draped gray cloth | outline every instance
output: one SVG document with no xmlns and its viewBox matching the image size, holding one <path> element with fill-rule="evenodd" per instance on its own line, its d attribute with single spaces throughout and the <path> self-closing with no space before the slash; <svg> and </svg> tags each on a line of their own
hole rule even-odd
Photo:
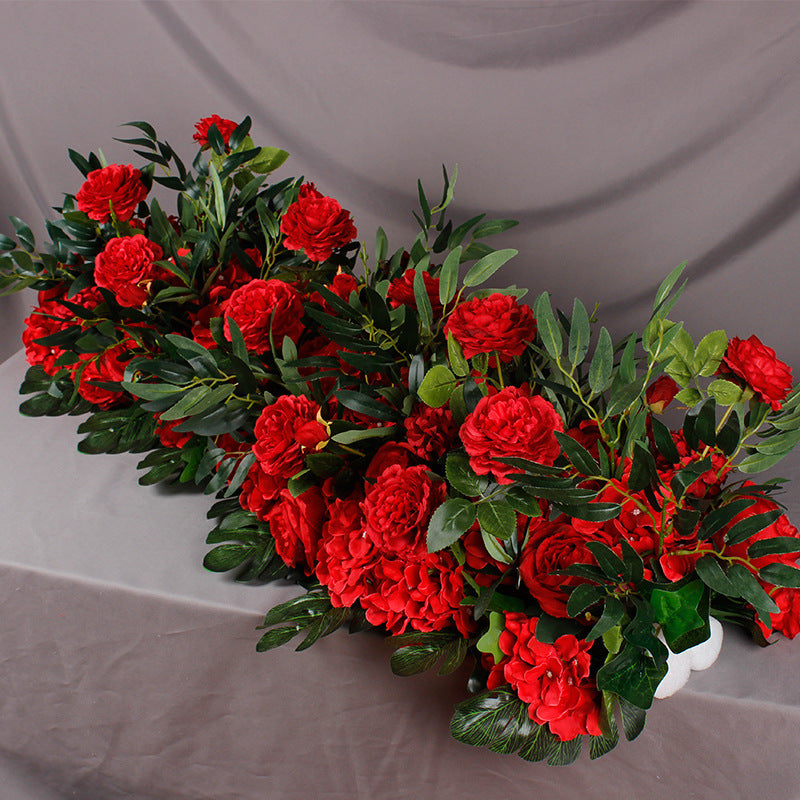
<svg viewBox="0 0 800 800">
<path fill-rule="evenodd" d="M 28 2 L 0 2 L 0 232 L 13 233 L 8 215 L 22 217 L 43 239 L 44 217 L 82 182 L 65 152 L 102 150 L 109 162 L 139 163 L 125 144 L 124 121 L 147 120 L 183 155 L 191 159 L 194 121 L 214 113 L 237 120 L 251 115 L 255 142 L 283 147 L 293 155 L 277 176 L 303 175 L 350 210 L 369 250 L 380 223 L 394 248 L 412 243 L 417 179 L 438 196 L 443 165 L 460 168 L 452 214 L 460 220 L 481 212 L 521 221 L 495 244 L 521 251 L 494 280 L 549 292 L 568 310 L 575 295 L 600 306 L 600 320 L 618 335 L 645 323 L 655 287 L 673 266 L 687 260 L 690 282 L 674 313 L 696 339 L 717 327 L 744 338 L 754 333 L 800 371 L 800 340 L 794 333 L 800 224 L 800 5 L 796 2 L 321 2 Z M 447 739 L 449 713 L 464 691 L 462 677 L 395 679 L 379 637 L 335 635 L 306 652 L 253 653 L 260 613 L 292 590 L 286 587 L 243 587 L 202 571 L 205 499 L 136 487 L 135 456 L 86 457 L 75 453 L 75 418 L 29 421 L 17 417 L 15 392 L 26 366 L 18 353 L 0 370 L 4 527 L 0 542 L 0 655 L 0 766 L 4 798 L 149 798 L 185 800 L 269 797 L 370 798 L 533 797 L 708 798 L 800 796 L 794 752 L 800 725 L 799 648 L 783 640 L 766 654 L 730 632 L 719 662 L 676 697 L 657 703 L 643 736 L 600 760 L 558 770 L 469 748 Z M 0 360 L 13 355 L 34 295 L 0 298 Z"/>
</svg>

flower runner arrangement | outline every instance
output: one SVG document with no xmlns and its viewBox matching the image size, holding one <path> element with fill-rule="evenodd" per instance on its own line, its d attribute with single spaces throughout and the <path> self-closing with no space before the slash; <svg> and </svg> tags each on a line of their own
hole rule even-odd
<svg viewBox="0 0 800 800">
<path fill-rule="evenodd" d="M 793 390 L 790 368 L 757 338 L 710 332 L 697 341 L 670 314 L 681 290 L 679 266 L 665 279 L 641 328 L 617 342 L 578 298 L 569 313 L 554 308 L 546 291 L 525 305 L 525 290 L 485 285 L 516 252 L 487 243 L 516 223 L 479 215 L 459 222 L 448 218 L 456 175 L 445 172 L 442 199 L 434 205 L 419 183 L 418 237 L 393 253 L 381 228 L 371 253 L 359 242 L 351 214 L 309 181 L 268 178 L 288 157 L 281 149 L 255 146 L 247 118 L 240 124 L 214 116 L 196 124 L 197 156 L 189 168 L 147 122 L 129 122 L 140 168 L 68 153 L 84 178 L 46 226 L 50 243 L 39 250 L 29 226 L 12 216 L 16 239 L 0 236 L 0 287 L 9 292 L 29 287 L 40 292 L 22 337 L 30 367 L 22 385 L 24 415 L 82 414 L 80 451 L 88 453 L 142 452 L 140 483 L 194 482 L 213 498 L 207 569 L 236 572 L 237 580 L 293 580 L 303 593 L 267 612 L 257 649 L 263 652 L 292 640 L 300 651 L 341 627 L 382 632 L 392 646 L 391 667 L 400 676 L 431 670 L 468 676 L 469 695 L 455 708 L 450 731 L 458 741 L 553 764 L 571 763 L 586 742 L 592 759 L 639 735 L 669 659 L 706 641 L 718 620 L 746 627 L 761 645 L 776 631 L 792 639 L 800 629 L 800 537 L 776 498 L 783 482 L 751 477 L 777 464 L 800 440 L 800 392 Z"/>
</svg>

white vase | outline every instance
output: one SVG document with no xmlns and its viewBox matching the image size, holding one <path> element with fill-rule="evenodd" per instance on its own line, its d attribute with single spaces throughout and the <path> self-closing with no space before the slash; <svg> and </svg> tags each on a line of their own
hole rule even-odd
<svg viewBox="0 0 800 800">
<path fill-rule="evenodd" d="M 711 616 L 710 621 L 710 635 L 707 640 L 680 653 L 669 652 L 667 664 L 668 670 L 655 692 L 655 698 L 662 699 L 675 693 L 686 684 L 693 670 L 698 671 L 706 669 L 715 662 L 721 650 L 723 634 L 722 626 L 719 621 Z M 663 640 L 663 636 L 659 633 L 659 637 Z"/>
</svg>

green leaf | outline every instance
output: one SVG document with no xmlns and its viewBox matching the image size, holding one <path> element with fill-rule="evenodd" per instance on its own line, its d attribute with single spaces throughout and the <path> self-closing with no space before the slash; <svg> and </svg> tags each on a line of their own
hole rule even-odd
<svg viewBox="0 0 800 800">
<path fill-rule="evenodd" d="M 608 596 L 604 605 L 603 611 L 600 617 L 589 632 L 585 637 L 585 641 L 593 641 L 598 638 L 603 637 L 612 630 L 615 629 L 624 618 L 626 613 L 623 603 L 617 598 L 613 596 Z"/>
<path fill-rule="evenodd" d="M 459 492 L 469 497 L 476 497 L 480 495 L 482 490 L 482 483 L 485 483 L 485 479 L 481 479 L 471 468 L 468 456 L 464 453 L 455 451 L 448 454 L 445 466 L 445 472 L 448 482 Z"/>
<path fill-rule="evenodd" d="M 661 361 L 671 358 L 664 368 L 666 373 L 676 381 L 681 387 L 687 387 L 694 376 L 694 360 L 695 348 L 691 337 L 685 329 L 681 328 L 673 338 L 668 346 L 663 348 L 659 356 Z"/>
<path fill-rule="evenodd" d="M 764 566 L 759 571 L 759 578 L 764 581 L 779 587 L 800 588 L 800 570 L 787 564 L 779 563 L 773 563 Z"/>
<path fill-rule="evenodd" d="M 578 298 L 575 298 L 573 308 L 568 345 L 568 356 L 572 366 L 576 366 L 582 363 L 588 350 L 590 336 L 591 334 L 588 314 L 584 305 Z"/>
<path fill-rule="evenodd" d="M 476 642 L 476 648 L 481 652 L 490 654 L 494 657 L 495 663 L 499 663 L 503 659 L 504 655 L 499 646 L 499 637 L 505 629 L 505 616 L 501 613 L 493 611 L 489 613 L 489 627 L 480 639 Z"/>
<path fill-rule="evenodd" d="M 561 331 L 552 310 L 549 294 L 545 292 L 540 295 L 536 302 L 534 312 L 537 324 L 537 333 L 549 355 L 555 360 L 559 360 L 563 346 L 563 341 Z"/>
<path fill-rule="evenodd" d="M 516 533 L 516 527 L 517 519 L 515 511 L 503 501 L 485 501 L 478 504 L 477 509 L 477 516 L 481 529 L 490 535 L 502 540 L 508 539 Z"/>
<path fill-rule="evenodd" d="M 594 557 L 606 576 L 615 581 L 624 579 L 626 570 L 624 562 L 606 545 L 598 541 L 588 541 L 584 544 Z"/>
<path fill-rule="evenodd" d="M 702 399 L 702 396 L 698 390 L 693 388 L 684 388 L 675 395 L 675 399 L 684 406 L 692 407 L 699 403 Z"/>
<path fill-rule="evenodd" d="M 427 533 L 427 547 L 429 552 L 435 552 L 449 546 L 459 539 L 471 526 L 476 518 L 476 510 L 474 505 L 468 500 L 461 498 L 449 498 L 435 510 L 430 520 Z"/>
<path fill-rule="evenodd" d="M 420 317 L 423 331 L 427 332 L 431 330 L 433 316 L 431 302 L 426 289 L 424 281 L 422 265 L 418 264 L 415 270 L 413 286 L 416 306 Z"/>
<path fill-rule="evenodd" d="M 779 509 L 775 509 L 769 511 L 751 515 L 740 520 L 731 526 L 725 534 L 725 541 L 730 546 L 740 543 L 766 528 L 776 521 L 784 513 Z"/>
<path fill-rule="evenodd" d="M 645 710 L 635 705 L 629 703 L 624 699 L 620 697 L 619 702 L 620 715 L 622 720 L 623 730 L 628 741 L 632 741 L 637 738 L 644 728 L 646 717 Z"/>
<path fill-rule="evenodd" d="M 792 553 L 800 553 L 800 538 L 783 536 L 759 540 L 751 544 L 748 549 L 748 554 L 749 558 L 754 559 L 765 556 Z"/>
<path fill-rule="evenodd" d="M 34 236 L 30 228 L 22 220 L 12 214 L 9 218 L 16 232 L 18 240 L 23 248 L 30 253 L 34 252 L 35 248 L 35 241 Z"/>
<path fill-rule="evenodd" d="M 570 594 L 566 606 L 567 615 L 574 618 L 582 614 L 590 608 L 598 603 L 606 597 L 606 593 L 605 588 L 593 584 L 585 583 L 576 585 Z"/>
<path fill-rule="evenodd" d="M 622 651 L 600 668 L 597 674 L 597 685 L 599 690 L 612 692 L 633 705 L 645 710 L 651 707 L 655 691 L 667 671 L 666 663 L 661 667 L 657 666 L 653 658 L 641 649 L 627 641 Z"/>
<path fill-rule="evenodd" d="M 718 593 L 728 597 L 739 597 L 739 591 L 729 579 L 719 562 L 714 556 L 709 554 L 702 557 L 695 564 L 695 570 L 698 576 L 709 588 Z"/>
<path fill-rule="evenodd" d="M 740 498 L 728 502 L 716 509 L 707 513 L 704 517 L 698 535 L 700 539 L 708 539 L 727 525 L 737 516 L 755 503 L 754 498 Z"/>
<path fill-rule="evenodd" d="M 673 269 L 660 285 L 656 293 L 653 306 L 654 311 L 655 316 L 671 292 L 677 281 L 683 272 L 686 266 L 686 261 Z"/>
<path fill-rule="evenodd" d="M 589 384 L 593 394 L 599 394 L 607 388 L 612 376 L 613 366 L 614 347 L 609 333 L 604 326 L 600 331 L 594 355 L 589 370 Z"/>
<path fill-rule="evenodd" d="M 458 272 L 462 251 L 462 246 L 458 246 L 449 252 L 442 266 L 439 276 L 440 281 L 439 286 L 439 297 L 441 305 L 444 307 L 454 298 L 457 291 L 458 281 Z"/>
<path fill-rule="evenodd" d="M 740 596 L 753 606 L 764 621 L 769 623 L 769 614 L 779 613 L 780 609 L 775 602 L 763 589 L 756 578 L 747 568 L 740 564 L 734 563 L 729 568 L 727 574 L 729 579 Z"/>
<path fill-rule="evenodd" d="M 769 469 L 774 466 L 785 457 L 786 453 L 774 455 L 768 455 L 756 452 L 753 452 L 736 465 L 737 469 L 744 473 L 751 474 L 761 472 Z"/>
<path fill-rule="evenodd" d="M 742 387 L 730 381 L 723 379 L 716 379 L 710 383 L 707 389 L 708 393 L 722 406 L 730 406 L 742 401 L 744 391 Z"/>
<path fill-rule="evenodd" d="M 449 368 L 443 365 L 434 365 L 426 374 L 417 393 L 421 400 L 430 407 L 439 408 L 446 404 L 457 384 L 456 378 Z"/>
<path fill-rule="evenodd" d="M 675 442 L 669 429 L 658 419 L 652 415 L 650 418 L 655 444 L 660 454 L 672 464 L 678 463 L 680 457 Z"/>
<path fill-rule="evenodd" d="M 269 147 L 261 147 L 259 156 L 248 163 L 248 168 L 253 172 L 261 174 L 267 174 L 279 168 L 289 157 L 289 153 L 279 148 Z"/>
<path fill-rule="evenodd" d="M 397 415 L 394 409 L 377 399 L 363 393 L 351 390 L 341 389 L 335 392 L 335 396 L 343 405 L 352 410 L 381 420 L 395 420 Z"/>
<path fill-rule="evenodd" d="M 251 556 L 253 548 L 249 545 L 235 544 L 225 544 L 212 549 L 205 557 L 203 561 L 203 566 L 210 571 L 221 572 L 228 571 L 239 566 Z"/>
<path fill-rule="evenodd" d="M 672 590 L 653 589 L 650 600 L 657 621 L 662 626 L 662 630 L 668 646 L 675 654 L 706 640 L 710 634 L 708 615 L 709 594 L 703 582 L 697 579 Z"/>
<path fill-rule="evenodd" d="M 600 467 L 586 448 L 570 436 L 564 433 L 557 431 L 555 435 L 562 449 L 572 464 L 579 473 L 585 476 L 596 476 L 600 475 Z"/>
<path fill-rule="evenodd" d="M 513 249 L 504 249 L 491 252 L 478 260 L 469 270 L 463 280 L 463 286 L 470 287 L 480 285 L 490 278 L 502 265 L 518 254 L 518 251 Z"/>
<path fill-rule="evenodd" d="M 470 374 L 470 369 L 469 364 L 464 356 L 461 346 L 452 334 L 448 331 L 447 338 L 448 361 L 453 372 L 460 377 L 464 378 Z"/>
</svg>

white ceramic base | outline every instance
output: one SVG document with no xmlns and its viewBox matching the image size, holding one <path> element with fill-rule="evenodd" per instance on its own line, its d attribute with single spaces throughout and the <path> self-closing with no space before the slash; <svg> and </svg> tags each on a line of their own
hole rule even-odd
<svg viewBox="0 0 800 800">
<path fill-rule="evenodd" d="M 692 671 L 700 671 L 708 668 L 715 662 L 721 650 L 723 634 L 722 627 L 719 621 L 712 617 L 710 621 L 711 636 L 705 641 L 695 646 L 677 654 L 670 651 L 667 663 L 668 671 L 655 691 L 655 698 L 662 699 L 675 693 L 687 683 Z"/>
</svg>

